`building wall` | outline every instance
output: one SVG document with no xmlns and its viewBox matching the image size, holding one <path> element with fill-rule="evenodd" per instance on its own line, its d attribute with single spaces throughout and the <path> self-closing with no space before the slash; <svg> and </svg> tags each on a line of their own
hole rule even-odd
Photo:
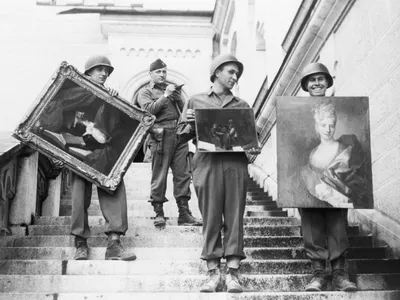
<svg viewBox="0 0 400 300">
<path fill-rule="evenodd" d="M 327 64 L 336 77 L 335 86 L 335 96 L 368 96 L 370 100 L 370 112 L 373 172 L 373 180 L 375 208 L 395 220 L 400 220 L 399 194 L 400 190 L 400 64 L 400 2 L 396 0 L 372 0 L 368 1 L 356 1 L 341 25 L 327 42 L 320 54 L 320 61 Z"/>
<path fill-rule="evenodd" d="M 283 1 L 263 0 L 230 0 L 227 10 L 227 14 L 222 33 L 220 48 L 222 53 L 232 53 L 236 55 L 238 59 L 244 63 L 244 70 L 243 75 L 234 91 L 238 95 L 252 105 L 267 74 L 269 78 L 273 79 L 280 66 L 285 54 L 281 46 L 283 40 L 293 18 L 300 4 L 301 0 L 287 0 Z"/>
<path fill-rule="evenodd" d="M 3 70 L 1 75 L 2 99 L 3 106 L 0 112 L 0 131 L 10 131 L 14 130 L 62 61 L 66 61 L 82 71 L 87 58 L 94 54 L 103 54 L 109 57 L 116 69 L 105 84 L 119 90 L 122 97 L 131 100 L 137 88 L 149 80 L 148 65 L 158 57 L 167 62 L 169 69 L 169 79 L 174 82 L 185 83 L 184 90 L 186 97 L 209 89 L 209 67 L 212 56 L 212 44 L 213 30 L 210 23 L 210 17 L 185 20 L 177 16 L 175 20 L 162 20 L 153 24 L 150 16 L 141 24 L 123 17 L 113 16 L 109 18 L 95 14 L 71 14 L 57 15 L 58 12 L 73 8 L 69 6 L 58 6 L 50 5 L 50 1 L 44 1 L 44 5 L 37 5 L 33 0 L 22 0 L 20 1 L 8 1 L 6 6 L 0 8 L 0 54 Z M 134 29 L 134 33 L 126 32 L 126 26 L 132 26 L 127 29 Z M 66 2 L 58 1 L 58 5 L 69 4 Z M 194 9 L 200 6 L 190 6 Z M 142 24 L 151 24 L 147 27 Z M 172 31 L 168 31 L 171 25 Z"/>
<path fill-rule="evenodd" d="M 82 70 L 86 58 L 93 53 L 108 53 L 107 41 L 103 36 L 98 25 L 99 16 L 90 14 L 84 15 L 57 15 L 58 9 L 54 7 L 36 6 L 35 1 L 27 0 L 8 1 L 7 5 L 2 5 L 0 12 L 0 38 L 1 42 L 0 53 L 2 70 L 0 84 L 2 91 L 2 106 L 0 110 L 0 127 L 2 131 L 14 130 L 60 63 L 64 60 Z"/>
<path fill-rule="evenodd" d="M 111 58 L 115 66 L 115 73 L 112 81 L 115 85 L 121 91 L 121 95 L 128 100 L 132 100 L 133 96 L 141 86 L 149 81 L 149 65 L 158 58 L 162 59 L 168 66 L 168 72 L 167 79 L 177 84 L 185 84 L 183 90 L 187 97 L 207 90 L 211 84 L 209 80 L 209 68 L 212 57 L 212 42 L 213 30 L 209 24 L 204 29 L 204 33 L 183 36 L 179 32 L 183 30 L 191 31 L 190 27 L 179 26 L 175 28 L 171 28 L 168 34 L 162 32 L 158 33 L 158 26 L 160 30 L 163 25 L 156 25 L 149 34 L 150 27 L 144 26 L 139 32 L 126 34 L 110 33 L 108 37 Z"/>
</svg>

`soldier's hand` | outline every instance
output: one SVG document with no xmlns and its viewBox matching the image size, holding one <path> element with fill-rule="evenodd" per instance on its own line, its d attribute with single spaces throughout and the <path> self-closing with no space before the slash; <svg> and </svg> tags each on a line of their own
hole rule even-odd
<svg viewBox="0 0 400 300">
<path fill-rule="evenodd" d="M 118 95 L 118 91 L 112 88 L 108 87 L 106 87 L 106 88 L 108 92 L 111 96 L 116 96 Z"/>
<path fill-rule="evenodd" d="M 249 154 L 256 155 L 261 153 L 261 149 L 258 147 L 254 147 L 248 150 L 248 152 Z"/>
<path fill-rule="evenodd" d="M 195 120 L 195 114 L 194 109 L 187 109 L 186 114 L 186 120 L 189 122 L 194 122 Z"/>
<path fill-rule="evenodd" d="M 175 90 L 175 85 L 173 84 L 169 84 L 166 88 L 165 93 L 164 91 L 164 96 L 167 97 L 168 97 L 173 94 L 173 93 Z"/>
</svg>

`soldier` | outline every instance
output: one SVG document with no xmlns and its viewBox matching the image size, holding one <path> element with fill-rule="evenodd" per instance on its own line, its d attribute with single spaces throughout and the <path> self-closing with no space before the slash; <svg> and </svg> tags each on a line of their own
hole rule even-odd
<svg viewBox="0 0 400 300">
<path fill-rule="evenodd" d="M 106 221 L 106 229 L 105 233 L 108 237 L 108 244 L 105 255 L 105 260 L 123 260 L 127 261 L 136 259 L 136 255 L 132 252 L 126 251 L 123 247 L 120 240 L 120 236 L 125 234 L 128 228 L 127 205 L 125 186 L 123 180 L 113 195 L 112 195 L 97 187 L 97 189 L 101 211 Z M 90 229 L 88 223 L 88 209 L 91 203 L 92 191 L 92 183 L 73 173 L 72 184 L 72 197 L 71 234 L 75 236 L 75 242 L 76 250 L 74 259 L 79 260 L 87 260 L 89 249 L 87 244 L 87 240 L 90 236 Z M 103 85 L 114 69 L 111 64 L 110 60 L 106 57 L 101 55 L 96 55 L 89 58 L 85 64 L 85 75 L 98 84 Z M 85 108 L 82 104 L 82 108 L 86 109 L 88 114 L 92 114 L 93 106 L 89 105 Z M 108 130 L 110 133 L 115 132 L 117 125 L 110 124 Z M 118 94 L 114 89 L 107 88 L 110 94 L 114 96 Z M 116 124 L 118 124 L 120 118 L 114 118 Z"/>
<path fill-rule="evenodd" d="M 151 195 L 150 200 L 156 214 L 154 225 L 159 228 L 166 225 L 163 208 L 163 203 L 168 201 L 165 196 L 167 181 L 168 169 L 171 168 L 173 176 L 174 194 L 179 212 L 178 225 L 188 225 L 201 226 L 203 223 L 192 216 L 188 203 L 191 197 L 190 186 L 191 177 L 187 161 L 188 149 L 188 144 L 179 142 L 176 133 L 176 129 L 182 108 L 184 104 L 180 90 L 177 90 L 175 84 L 167 84 L 167 65 L 160 58 L 150 64 L 149 71 L 151 80 L 149 84 L 139 91 L 138 102 L 140 107 L 156 116 L 156 121 L 150 133 L 148 142 L 152 153 L 152 164 Z"/>
<path fill-rule="evenodd" d="M 221 281 L 220 263 L 222 258 L 227 258 L 227 269 L 226 284 L 228 292 L 243 292 L 238 276 L 240 263 L 245 257 L 243 239 L 243 225 L 246 197 L 246 191 L 248 174 L 247 169 L 248 161 L 245 153 L 232 153 L 228 152 L 220 153 L 209 153 L 196 151 L 193 158 L 194 166 L 193 179 L 194 185 L 199 201 L 199 205 L 203 220 L 203 246 L 201 258 L 207 262 L 208 274 L 205 284 L 200 288 L 200 292 L 215 292 Z M 233 95 L 231 91 L 243 72 L 243 65 L 235 56 L 223 54 L 213 60 L 210 70 L 210 79 L 213 84 L 212 88 L 207 92 L 193 96 L 189 101 L 183 115 L 183 119 L 192 123 L 195 119 L 194 111 L 198 108 L 246 108 L 250 107 L 245 101 Z M 258 154 L 260 149 L 251 149 L 249 153 Z M 222 245 L 221 230 L 224 230 L 224 237 Z M 194 138 L 194 124 L 192 134 Z"/>
<path fill-rule="evenodd" d="M 345 256 L 349 247 L 349 243 L 346 230 L 347 220 L 347 210 L 338 208 L 300 208 L 301 222 L 303 236 L 306 253 L 311 260 L 313 271 L 313 276 L 311 280 L 305 287 L 305 291 L 321 291 L 326 288 L 327 282 L 327 277 L 325 269 L 326 260 L 330 261 L 332 268 L 332 277 L 336 290 L 347 291 L 356 291 L 357 287 L 353 282 L 349 281 L 348 273 L 345 269 Z M 301 86 L 304 91 L 309 92 L 311 97 L 324 97 L 327 89 L 333 85 L 333 79 L 326 66 L 320 63 L 311 63 L 304 68 L 301 81 Z M 331 124 L 335 124 L 335 116 L 334 119 Z M 330 131 L 329 134 L 334 135 Z"/>
</svg>

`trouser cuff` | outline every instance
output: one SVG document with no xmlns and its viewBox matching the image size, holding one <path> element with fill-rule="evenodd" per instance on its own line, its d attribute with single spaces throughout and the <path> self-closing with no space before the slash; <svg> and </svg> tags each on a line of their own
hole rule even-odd
<svg viewBox="0 0 400 300">
<path fill-rule="evenodd" d="M 212 259 L 208 259 L 207 262 L 207 266 L 208 270 L 218 269 L 220 266 L 220 258 L 216 258 Z"/>
<path fill-rule="evenodd" d="M 236 256 L 229 256 L 225 259 L 227 259 L 227 267 L 230 268 L 237 269 L 241 266 L 240 265 L 241 258 Z"/>
</svg>

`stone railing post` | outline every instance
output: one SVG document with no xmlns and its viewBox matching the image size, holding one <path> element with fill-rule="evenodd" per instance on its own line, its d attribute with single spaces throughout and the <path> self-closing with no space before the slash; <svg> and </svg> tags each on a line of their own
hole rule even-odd
<svg viewBox="0 0 400 300">
<path fill-rule="evenodd" d="M 42 206 L 42 216 L 59 216 L 60 206 L 61 189 L 62 185 L 62 173 L 61 173 L 54 179 L 50 179 L 49 182 L 48 190 L 48 194 L 47 198 L 43 201 Z"/>
<path fill-rule="evenodd" d="M 31 224 L 32 219 L 35 215 L 37 194 L 37 182 L 38 162 L 39 152 L 35 152 L 27 156 L 20 156 L 20 167 L 18 174 L 16 193 L 15 197 L 11 203 L 9 219 L 9 223 L 12 225 L 26 225 Z"/>
</svg>

